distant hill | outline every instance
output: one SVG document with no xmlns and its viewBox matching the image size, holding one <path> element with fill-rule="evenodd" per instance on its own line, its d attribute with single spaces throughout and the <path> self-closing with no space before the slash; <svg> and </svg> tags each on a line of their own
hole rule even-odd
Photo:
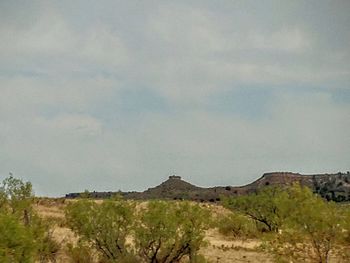
<svg viewBox="0 0 350 263">
<path fill-rule="evenodd" d="M 298 182 L 302 185 L 307 186 L 326 199 L 339 202 L 350 201 L 350 173 L 323 174 L 303 175 L 298 173 L 284 172 L 263 173 L 263 176 L 250 184 L 243 186 L 219 186 L 207 188 L 199 187 L 191 184 L 185 181 L 179 176 L 171 176 L 165 181 L 159 185 L 142 192 L 93 192 L 89 193 L 90 197 L 95 198 L 108 198 L 118 193 L 126 199 L 140 199 L 142 200 L 153 199 L 190 200 L 202 202 L 213 202 L 220 201 L 220 196 L 234 196 L 247 194 L 255 192 L 263 187 L 270 186 L 285 186 L 290 185 L 295 182 Z M 66 198 L 76 198 L 81 196 L 81 193 L 71 193 L 66 195 Z"/>
</svg>

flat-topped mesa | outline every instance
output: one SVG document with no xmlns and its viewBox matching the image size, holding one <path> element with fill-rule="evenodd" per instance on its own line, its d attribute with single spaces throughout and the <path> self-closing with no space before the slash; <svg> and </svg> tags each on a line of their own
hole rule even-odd
<svg viewBox="0 0 350 263">
<path fill-rule="evenodd" d="M 169 175 L 169 179 L 173 180 L 171 179 L 180 180 L 181 180 L 181 176 L 171 175 L 170 177 Z"/>
<path fill-rule="evenodd" d="M 269 173 L 264 173 L 262 177 L 263 178 L 280 177 L 293 177 L 295 178 L 303 176 L 299 173 L 289 172 L 267 172 Z"/>
<path fill-rule="evenodd" d="M 311 176 L 306 176 L 299 173 L 287 172 L 267 172 L 269 173 L 264 173 L 262 177 L 261 177 L 257 180 L 245 186 L 244 186 L 240 188 L 244 188 L 249 192 L 253 192 L 262 187 L 268 186 L 271 185 L 292 185 L 292 184 L 297 182 L 303 185 L 311 187 L 313 182 L 313 177 Z"/>
<path fill-rule="evenodd" d="M 288 172 L 269 172 L 263 174 L 260 178 L 249 184 L 242 186 L 220 186 L 205 188 L 196 186 L 183 180 L 180 176 L 174 175 L 170 175 L 167 180 L 163 182 L 159 185 L 142 192 L 93 192 L 88 195 L 92 198 L 109 198 L 115 194 L 120 194 L 126 199 L 139 199 L 143 200 L 152 199 L 163 199 L 190 200 L 204 202 L 215 202 L 220 200 L 222 196 L 234 196 L 255 193 L 260 189 L 267 186 L 289 186 L 295 183 L 299 183 L 304 186 L 308 186 L 315 193 L 328 200 L 338 201 L 336 202 L 350 201 L 350 172 L 345 173 L 341 172 L 329 174 L 316 174 L 306 175 L 298 173 Z M 71 193 L 66 195 L 66 198 L 77 198 L 81 197 L 83 193 Z"/>
</svg>

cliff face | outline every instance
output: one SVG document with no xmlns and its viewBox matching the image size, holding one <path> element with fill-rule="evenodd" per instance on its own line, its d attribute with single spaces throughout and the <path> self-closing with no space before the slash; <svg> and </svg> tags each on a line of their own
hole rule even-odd
<svg viewBox="0 0 350 263">
<path fill-rule="evenodd" d="M 197 187 L 183 180 L 178 176 L 170 176 L 168 180 L 155 187 L 150 188 L 143 192 L 93 192 L 89 195 L 94 198 L 107 198 L 119 193 L 126 199 L 156 199 L 191 200 L 203 202 L 214 202 L 219 201 L 221 196 L 234 196 L 252 193 L 257 191 L 263 187 L 270 186 L 286 186 L 298 182 L 302 185 L 307 186 L 315 192 L 328 200 L 338 201 L 336 202 L 350 201 L 350 173 L 325 174 L 303 175 L 298 173 L 284 172 L 275 172 L 271 173 L 265 173 L 262 177 L 247 185 L 238 187 L 228 186 L 220 186 L 208 188 Z M 80 196 L 79 192 L 65 195 L 68 198 L 75 198 Z"/>
<path fill-rule="evenodd" d="M 296 182 L 300 183 L 301 185 L 306 186 L 313 190 L 314 192 L 327 199 L 339 202 L 346 201 L 350 201 L 350 173 L 323 174 L 303 175 L 298 173 L 284 172 L 275 172 L 271 173 L 265 173 L 262 177 L 250 184 L 242 187 L 245 193 L 253 192 L 259 189 L 259 188 L 271 185 L 290 185 Z"/>
</svg>

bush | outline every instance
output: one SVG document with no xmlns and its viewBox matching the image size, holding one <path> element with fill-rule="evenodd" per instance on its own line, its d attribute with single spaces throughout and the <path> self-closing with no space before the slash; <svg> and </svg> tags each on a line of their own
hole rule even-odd
<svg viewBox="0 0 350 263">
<path fill-rule="evenodd" d="M 36 252 L 37 247 L 33 240 L 34 239 L 33 234 L 30 229 L 24 226 L 20 221 L 20 220 L 13 215 L 7 214 L 0 214 L 0 262 L 6 263 L 19 262 L 27 263 L 30 262 L 34 262 L 34 259 Z"/>
<path fill-rule="evenodd" d="M 39 218 L 32 208 L 34 197 L 31 184 L 20 180 L 11 176 L 1 181 L 0 190 L 0 262 L 22 262 L 24 263 L 37 261 L 42 262 L 53 261 L 59 248 L 58 244 L 52 239 L 50 234 L 49 225 Z"/>
<path fill-rule="evenodd" d="M 83 246 L 71 247 L 69 252 L 74 263 L 84 260 L 79 258 L 79 250 L 84 257 L 91 258 L 87 252 L 86 246 L 91 246 L 99 253 L 99 262 L 103 263 L 118 262 L 147 262 L 162 263 L 179 262 L 182 260 L 188 260 L 193 263 L 196 262 L 204 262 L 202 257 L 198 255 L 199 248 L 204 245 L 204 231 L 209 227 L 209 212 L 198 205 L 187 202 L 179 202 L 151 201 L 143 208 L 136 209 L 134 204 L 126 201 L 118 200 L 108 200 L 99 205 L 93 201 L 84 199 L 70 204 L 66 210 L 66 214 L 67 222 L 74 232 L 80 236 L 80 244 L 86 244 Z M 127 242 L 127 239 L 131 240 L 134 242 Z"/>
<path fill-rule="evenodd" d="M 203 258 L 197 254 L 201 246 L 204 245 L 204 232 L 208 227 L 210 222 L 209 212 L 198 205 L 187 202 L 178 202 L 153 201 L 148 203 L 147 207 L 140 211 L 139 225 L 135 230 L 135 243 L 139 256 L 146 262 L 155 262 L 159 263 L 174 262 L 178 262 L 186 257 L 192 262 L 203 262 Z"/>
<path fill-rule="evenodd" d="M 237 238 L 241 239 L 254 238 L 258 236 L 258 230 L 256 225 L 254 221 L 246 216 L 245 216 L 241 214 L 233 213 L 229 213 L 231 214 L 225 216 L 218 221 L 217 223 L 217 227 L 220 233 L 226 236 Z"/>
<path fill-rule="evenodd" d="M 83 200 L 69 204 L 66 209 L 66 215 L 67 223 L 75 233 L 79 235 L 81 241 L 91 243 L 96 250 L 100 253 L 102 260 L 107 260 L 111 262 L 119 262 L 126 258 L 130 258 L 133 252 L 130 246 L 126 241 L 132 230 L 134 217 L 133 213 L 134 209 L 134 205 L 128 202 L 117 200 L 105 200 L 102 204 L 98 204 L 93 201 L 87 200 Z"/>
<path fill-rule="evenodd" d="M 327 202 L 321 198 L 313 194 L 309 188 L 296 185 L 288 189 L 289 198 L 280 204 L 282 210 L 290 215 L 285 220 L 282 228 L 280 234 L 270 241 L 269 245 L 271 250 L 277 257 L 280 260 L 288 261 L 295 260 L 299 262 L 312 262 L 325 263 L 329 261 L 332 252 L 335 256 L 339 251 L 339 242 L 342 235 L 342 211 L 333 202 Z"/>
<path fill-rule="evenodd" d="M 75 246 L 72 244 L 67 244 L 67 250 L 66 254 L 68 255 L 69 259 L 69 263 L 94 263 L 95 261 L 93 255 L 93 253 L 91 247 L 81 242 L 77 242 L 79 243 Z"/>
<path fill-rule="evenodd" d="M 225 207 L 229 208 L 233 211 L 241 213 L 247 216 L 256 222 L 263 225 L 267 231 L 272 232 L 278 232 L 278 231 L 282 224 L 284 219 L 287 215 L 283 209 L 281 209 L 281 205 L 288 197 L 287 193 L 283 189 L 275 187 L 266 187 L 256 193 L 254 193 L 249 195 L 230 198 L 225 199 L 223 203 Z"/>
<path fill-rule="evenodd" d="M 35 236 L 37 237 L 38 248 L 37 257 L 39 262 L 45 263 L 48 262 L 55 262 L 58 253 L 61 248 L 60 244 L 56 241 L 54 240 L 53 236 L 53 232 L 50 228 L 50 225 L 40 220 L 40 224 L 39 222 L 36 227 L 37 228 L 35 232 L 36 232 Z"/>
<path fill-rule="evenodd" d="M 275 255 L 277 260 L 284 262 L 315 262 L 322 263 L 329 262 L 330 255 L 337 256 L 341 256 L 345 254 L 347 248 L 346 241 L 348 238 L 346 228 L 348 220 L 344 214 L 344 210 L 332 202 L 328 202 L 316 195 L 309 189 L 297 184 L 287 188 L 280 189 L 267 187 L 255 194 L 230 199 L 226 200 L 226 206 L 247 216 L 259 223 L 263 223 L 272 234 L 265 236 L 268 238 L 265 246 L 267 250 Z"/>
</svg>

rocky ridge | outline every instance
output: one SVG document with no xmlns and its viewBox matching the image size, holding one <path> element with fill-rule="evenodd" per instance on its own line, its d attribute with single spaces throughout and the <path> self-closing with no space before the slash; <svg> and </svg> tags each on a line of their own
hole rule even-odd
<svg viewBox="0 0 350 263">
<path fill-rule="evenodd" d="M 260 188 L 268 186 L 283 186 L 290 185 L 297 182 L 312 189 L 316 193 L 328 200 L 331 200 L 339 202 L 350 201 L 350 173 L 321 174 L 305 175 L 289 172 L 273 172 L 262 174 L 264 175 L 252 183 L 242 186 L 220 186 L 205 188 L 193 185 L 185 181 L 179 176 L 169 176 L 168 180 L 155 187 L 146 190 L 142 192 L 90 192 L 89 195 L 92 198 L 109 198 L 117 194 L 121 195 L 126 199 L 136 199 L 140 200 L 157 199 L 186 200 L 190 200 L 202 202 L 218 202 L 222 196 L 234 196 L 252 193 L 258 191 Z M 81 193 L 71 193 L 66 195 L 66 198 L 76 198 L 81 196 Z"/>
</svg>

